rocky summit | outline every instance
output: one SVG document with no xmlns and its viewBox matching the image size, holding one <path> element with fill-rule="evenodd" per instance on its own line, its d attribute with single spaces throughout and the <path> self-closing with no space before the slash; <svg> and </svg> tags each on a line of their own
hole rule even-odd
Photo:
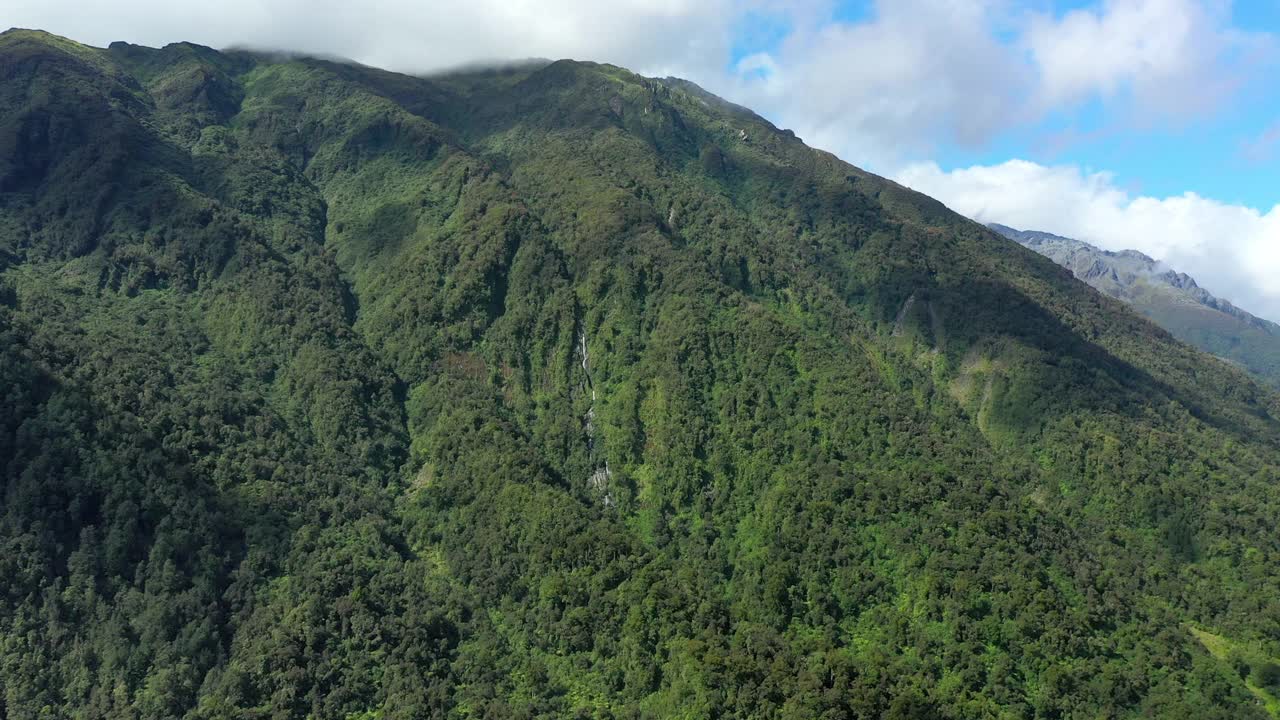
<svg viewBox="0 0 1280 720">
<path fill-rule="evenodd" d="M 1270 386 L 1280 388 L 1280 325 L 1253 315 L 1201 288 L 1193 278 L 1135 250 L 1107 251 L 1081 241 L 1038 231 L 1022 231 L 998 224 L 989 224 L 992 229 L 1048 257 L 1071 271 L 1073 275 L 1104 293 L 1122 300 L 1181 340 L 1245 369 Z"/>
</svg>

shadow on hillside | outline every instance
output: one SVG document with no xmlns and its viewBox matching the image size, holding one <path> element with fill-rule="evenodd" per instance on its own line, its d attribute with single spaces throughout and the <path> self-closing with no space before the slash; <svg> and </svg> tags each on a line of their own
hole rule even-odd
<svg viewBox="0 0 1280 720">
<path fill-rule="evenodd" d="M 245 559 L 249 544 L 270 542 L 283 554 L 290 525 L 260 494 L 217 488 L 208 468 L 195 455 L 212 447 L 198 438 L 185 448 L 174 443 L 175 434 L 160 438 L 153 422 L 94 399 L 92 390 L 52 375 L 20 349 L 25 343 L 0 324 L 0 337 L 15 343 L 0 354 L 0 395 L 9 401 L 0 423 L 0 488 L 6 501 L 0 519 L 47 554 L 46 573 L 64 573 L 75 551 L 102 558 L 104 572 L 132 578 L 137 569 L 155 561 L 157 544 L 170 551 L 176 539 L 189 544 L 174 554 L 177 572 L 194 577 L 208 569 L 206 558 L 217 558 L 223 571 L 229 572 Z M 84 544 L 95 537 L 104 540 L 99 546 Z M 270 472 L 259 460 L 258 473 Z M 34 583 L 53 579 L 29 576 Z"/>
<path fill-rule="evenodd" d="M 890 280 L 891 291 L 880 290 L 880 297 L 902 296 L 901 304 L 914 292 L 922 303 L 930 303 L 942 327 L 941 338 L 934 338 L 936 327 L 922 327 L 918 329 L 947 355 L 955 378 L 986 362 L 998 390 L 987 409 L 1011 430 L 1021 435 L 1034 434 L 1057 419 L 1075 413 L 1109 413 L 1149 423 L 1155 415 L 1172 422 L 1167 405 L 1175 402 L 1198 420 L 1232 435 L 1265 441 L 1277 425 L 1262 405 L 1209 394 L 1193 381 L 1181 387 L 1119 357 L 1011 285 L 997 280 L 983 279 L 956 286 L 909 287 L 908 282 L 918 282 L 918 275 L 911 274 L 906 282 L 896 285 Z M 1149 348 L 1156 372 L 1175 377 L 1184 370 L 1179 365 L 1181 348 L 1161 359 L 1158 346 Z M 1156 333 L 1132 335 L 1127 341 L 1155 345 L 1169 342 Z M 1145 319 L 1117 317 L 1103 310 L 1099 323 L 1132 321 L 1146 325 Z M 878 311 L 892 325 L 891 305 Z M 1203 376 L 1219 371 L 1219 367 L 1196 368 Z M 1116 328 L 1096 328 L 1099 334 Z"/>
</svg>

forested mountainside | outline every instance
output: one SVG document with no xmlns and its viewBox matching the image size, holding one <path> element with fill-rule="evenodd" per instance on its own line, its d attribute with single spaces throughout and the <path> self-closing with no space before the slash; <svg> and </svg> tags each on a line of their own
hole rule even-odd
<svg viewBox="0 0 1280 720">
<path fill-rule="evenodd" d="M 1272 387 L 1280 387 L 1280 325 L 1253 315 L 1207 292 L 1188 275 L 1168 268 L 1158 261 L 1134 250 L 1107 252 L 1085 242 L 1040 231 L 1024 231 L 997 224 L 988 224 L 992 229 L 1046 256 L 1072 271 L 1075 276 L 1102 292 L 1122 300 L 1181 340 L 1242 367 Z"/>
<path fill-rule="evenodd" d="M 1069 718 L 1132 717 L 1263 718 L 1276 712 L 1280 669 L 1280 401 L 1241 372 L 1192 349 L 1051 262 L 922 196 L 850 166 L 686 82 L 569 60 L 423 79 L 329 61 L 189 46 L 91 48 L 35 30 L 0 34 L 0 452 L 4 487 L 0 544 L 0 716 L 11 718 Z"/>
</svg>

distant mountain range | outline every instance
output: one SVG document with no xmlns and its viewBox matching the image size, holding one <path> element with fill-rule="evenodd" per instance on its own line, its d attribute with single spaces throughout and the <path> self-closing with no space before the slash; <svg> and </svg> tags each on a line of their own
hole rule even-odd
<svg viewBox="0 0 1280 720">
<path fill-rule="evenodd" d="M 1201 288 L 1191 276 L 1168 268 L 1163 263 L 1135 250 L 1106 251 L 1082 241 L 1039 231 L 1024 231 L 991 222 L 988 227 L 1066 267 L 1078 278 L 1104 293 L 1128 303 L 1179 339 L 1212 354 L 1243 367 L 1271 385 L 1280 387 L 1280 325 L 1253 315 Z"/>
</svg>

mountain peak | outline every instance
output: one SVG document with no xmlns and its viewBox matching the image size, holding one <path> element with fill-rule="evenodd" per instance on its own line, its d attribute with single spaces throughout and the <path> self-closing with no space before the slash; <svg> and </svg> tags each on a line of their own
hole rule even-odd
<svg viewBox="0 0 1280 720">
<path fill-rule="evenodd" d="M 77 42 L 68 38 L 39 29 L 11 28 L 0 33 L 0 45 L 12 45 L 18 43 L 29 43 L 57 49 L 75 54 L 83 54 L 97 51 L 98 49 Z"/>
</svg>

